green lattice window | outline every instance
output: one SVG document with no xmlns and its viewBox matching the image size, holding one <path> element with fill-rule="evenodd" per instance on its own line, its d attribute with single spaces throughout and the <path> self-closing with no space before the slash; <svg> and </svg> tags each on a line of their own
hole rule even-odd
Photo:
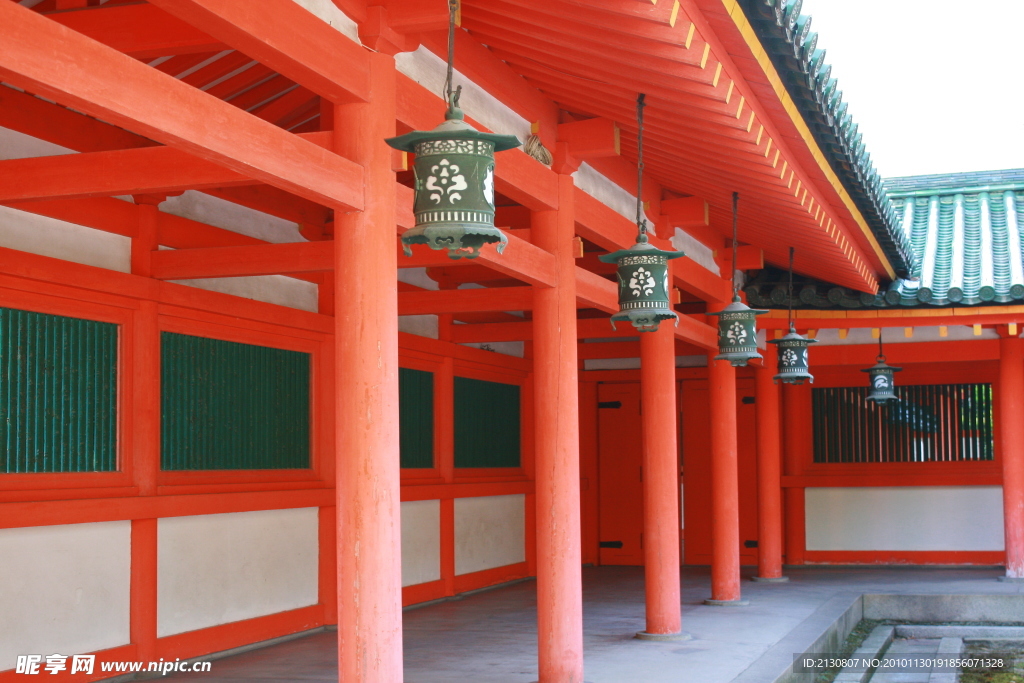
<svg viewBox="0 0 1024 683">
<path fill-rule="evenodd" d="M 3 449 L 0 464 L 3 473 L 58 472 L 107 472 L 117 470 L 117 409 L 118 325 L 6 308 L 0 308 L 0 445 Z"/>
<path fill-rule="evenodd" d="M 161 466 L 163 470 L 297 469 L 310 467 L 310 354 L 165 332 L 162 336 L 161 394 L 162 402 Z"/>
<path fill-rule="evenodd" d="M 400 421 L 400 462 L 402 468 L 430 468 L 434 466 L 433 451 L 434 425 L 433 407 L 434 377 L 433 373 L 407 368 L 399 368 L 400 399 L 399 403 Z"/>
<path fill-rule="evenodd" d="M 460 377 L 456 377 L 454 387 L 455 468 L 499 468 L 520 466 L 520 386 Z"/>
</svg>

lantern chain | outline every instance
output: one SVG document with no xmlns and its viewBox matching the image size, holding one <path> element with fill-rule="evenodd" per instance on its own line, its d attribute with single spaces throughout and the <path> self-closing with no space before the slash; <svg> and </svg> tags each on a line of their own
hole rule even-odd
<svg viewBox="0 0 1024 683">
<path fill-rule="evenodd" d="M 447 68 L 444 95 L 449 111 L 458 108 L 462 86 L 458 86 L 453 92 L 453 73 L 456 23 L 456 16 L 459 10 L 461 0 L 448 0 L 449 16 L 448 50 L 447 63 Z"/>
<path fill-rule="evenodd" d="M 789 249 L 789 268 L 788 291 L 788 302 L 789 306 L 788 321 L 790 330 L 794 331 L 793 304 L 793 281 L 795 248 L 791 246 Z"/>
<path fill-rule="evenodd" d="M 736 277 L 737 263 L 738 239 L 738 223 L 737 218 L 738 210 L 739 192 L 733 192 L 732 197 L 732 216 L 733 220 L 732 253 L 732 283 L 733 287 L 734 301 L 739 301 L 738 289 L 739 289 L 738 281 Z"/>
<path fill-rule="evenodd" d="M 882 335 L 884 328 L 880 327 L 879 330 L 879 349 L 878 362 L 884 362 L 885 358 L 883 350 L 882 339 Z"/>
<path fill-rule="evenodd" d="M 637 122 L 638 126 L 637 143 L 637 170 L 638 174 L 637 187 L 637 209 L 638 243 L 648 243 L 646 221 L 643 211 L 642 185 L 644 165 L 643 156 L 643 134 L 644 130 L 643 119 L 643 111 L 645 106 L 645 94 L 639 93 L 637 100 Z"/>
</svg>

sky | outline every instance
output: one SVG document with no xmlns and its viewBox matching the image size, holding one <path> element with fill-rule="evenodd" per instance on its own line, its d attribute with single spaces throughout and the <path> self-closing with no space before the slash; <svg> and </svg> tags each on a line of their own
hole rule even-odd
<svg viewBox="0 0 1024 683">
<path fill-rule="evenodd" d="M 812 16 L 811 30 L 819 34 L 817 48 L 823 48 L 854 121 L 859 125 L 872 161 L 882 177 L 1024 168 L 1024 0 L 804 0 L 802 14 Z"/>
</svg>

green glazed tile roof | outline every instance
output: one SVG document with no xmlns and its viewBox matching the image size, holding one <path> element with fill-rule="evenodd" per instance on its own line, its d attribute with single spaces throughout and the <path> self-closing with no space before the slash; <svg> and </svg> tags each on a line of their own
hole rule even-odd
<svg viewBox="0 0 1024 683">
<path fill-rule="evenodd" d="M 909 278 L 898 280 L 884 295 L 888 305 L 912 306 L 924 303 L 933 305 L 1005 303 L 1024 299 L 1024 268 L 1021 231 L 1024 227 L 1024 169 L 1007 171 L 957 174 L 890 179 L 885 182 L 894 207 L 900 213 L 903 232 L 911 239 L 917 262 Z"/>
<path fill-rule="evenodd" d="M 800 278 L 794 290 L 794 306 L 805 308 L 853 308 L 934 306 L 938 307 L 988 305 L 1024 301 L 1024 169 L 999 171 L 919 176 L 888 179 L 884 185 L 897 216 L 898 228 L 911 246 L 914 258 L 911 272 L 874 295 Z M 785 274 L 773 269 L 765 269 L 744 288 L 751 305 L 778 308 L 787 306 Z"/>
<path fill-rule="evenodd" d="M 738 0 L 741 6 L 823 153 L 867 222 L 898 277 L 907 277 L 915 268 L 914 253 L 904 234 L 899 229 L 899 216 L 886 194 L 882 179 L 874 168 L 857 127 L 848 112 L 836 79 L 831 76 L 832 67 L 825 62 L 826 50 L 818 48 L 818 35 L 810 30 L 811 18 L 800 14 L 803 0 Z"/>
</svg>

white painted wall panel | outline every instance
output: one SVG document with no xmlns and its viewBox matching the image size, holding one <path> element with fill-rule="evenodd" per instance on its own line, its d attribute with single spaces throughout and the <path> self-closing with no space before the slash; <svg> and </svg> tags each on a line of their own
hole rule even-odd
<svg viewBox="0 0 1024 683">
<path fill-rule="evenodd" d="M 892 551 L 998 551 L 1004 548 L 1001 487 L 989 486 L 943 487 L 857 487 L 807 488 L 805 496 L 807 550 Z"/>
<path fill-rule="evenodd" d="M 513 564 L 525 561 L 525 494 L 479 497 L 455 499 L 454 504 L 455 528 L 455 570 L 457 575 Z"/>
<path fill-rule="evenodd" d="M 316 508 L 303 508 L 167 518 L 158 520 L 158 633 L 160 637 L 289 610 L 318 603 L 318 512 Z"/>
<path fill-rule="evenodd" d="M 401 509 L 402 585 L 406 586 L 439 580 L 441 576 L 440 561 L 440 500 L 435 500 L 401 502 Z"/>
<path fill-rule="evenodd" d="M 119 646 L 129 643 L 131 536 L 129 521 L 36 527 L 0 530 L 0 671 L 14 668 L 18 654 L 80 654 Z"/>
<path fill-rule="evenodd" d="M 265 302 L 316 313 L 318 309 L 318 284 L 279 275 L 225 278 L 216 278 L 173 281 L 179 284 Z"/>
<path fill-rule="evenodd" d="M 0 247 L 8 248 L 87 265 L 99 267 L 121 272 L 130 272 L 130 238 L 6 207 L 0 205 Z"/>
</svg>

